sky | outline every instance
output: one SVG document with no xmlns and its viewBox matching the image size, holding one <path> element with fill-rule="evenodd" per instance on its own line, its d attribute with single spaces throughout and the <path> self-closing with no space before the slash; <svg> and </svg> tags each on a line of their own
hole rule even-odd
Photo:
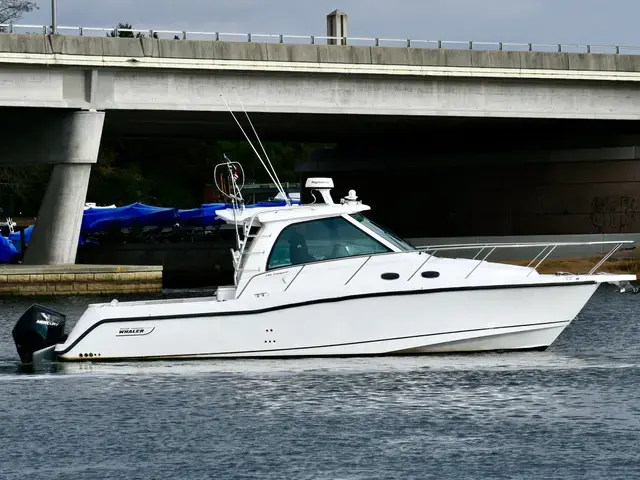
<svg viewBox="0 0 640 480">
<path fill-rule="evenodd" d="M 58 25 L 74 25 L 109 27 L 121 22 L 128 22 L 139 28 L 146 28 L 199 31 L 216 31 L 311 35 L 326 35 L 326 15 L 337 8 L 348 14 L 348 36 L 424 39 L 429 40 L 459 40 L 549 43 L 565 43 L 613 45 L 640 45 L 640 36 L 637 25 L 640 18 L 640 0 L 397 0 L 393 2 L 377 0 L 210 0 L 58 0 Z M 50 0 L 38 0 L 40 10 L 25 15 L 20 23 L 50 24 Z"/>
</svg>

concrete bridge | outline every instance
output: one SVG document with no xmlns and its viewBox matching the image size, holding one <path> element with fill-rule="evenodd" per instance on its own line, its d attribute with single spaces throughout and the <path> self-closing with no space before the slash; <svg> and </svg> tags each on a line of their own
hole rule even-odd
<svg viewBox="0 0 640 480">
<path fill-rule="evenodd" d="M 303 45 L 171 40 L 0 34 L 0 113 L 0 123 L 5 139 L 0 164 L 50 163 L 55 165 L 25 262 L 30 263 L 73 263 L 91 166 L 96 161 L 104 124 L 109 131 L 110 118 L 119 118 L 119 128 L 142 132 L 194 134 L 193 125 L 200 125 L 195 135 L 236 131 L 222 97 L 238 110 L 237 91 L 264 138 L 293 139 L 371 137 L 373 124 L 390 135 L 412 125 L 467 121 L 488 122 L 522 121 L 543 123 L 573 120 L 593 125 L 605 121 L 632 121 L 640 118 L 640 55 L 459 50 L 333 45 Z"/>
<path fill-rule="evenodd" d="M 193 41 L 5 34 L 0 36 L 0 106 L 111 110 L 147 110 L 227 112 L 221 94 L 232 100 L 236 89 L 249 111 L 271 113 L 387 115 L 527 118 L 639 119 L 640 101 L 635 94 L 640 75 L 640 55 L 430 49 L 412 48 Z"/>
</svg>

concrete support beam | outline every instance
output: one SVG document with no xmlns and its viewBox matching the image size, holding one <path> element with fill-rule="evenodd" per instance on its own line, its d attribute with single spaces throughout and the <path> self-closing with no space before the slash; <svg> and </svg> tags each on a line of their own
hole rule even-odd
<svg viewBox="0 0 640 480">
<path fill-rule="evenodd" d="M 384 73 L 332 63 L 301 67 L 291 62 L 266 62 L 260 67 L 251 62 L 253 71 L 245 73 L 222 69 L 219 64 L 190 60 L 193 65 L 211 66 L 213 70 L 194 71 L 174 62 L 167 63 L 151 60 L 142 68 L 104 61 L 104 67 L 87 70 L 54 64 L 4 66 L 0 57 L 0 107 L 44 107 L 54 109 L 82 109 L 111 110 L 228 112 L 222 98 L 234 99 L 236 90 L 249 113 L 265 113 L 448 117 L 588 119 L 603 120 L 640 120 L 640 72 L 623 76 L 611 75 L 606 80 L 593 72 L 570 72 L 551 78 L 545 73 L 528 78 L 486 77 L 487 69 L 480 72 L 469 71 L 467 77 L 454 76 L 451 72 L 426 70 L 419 66 L 414 75 L 400 67 L 389 67 Z M 354 47 L 325 46 L 326 51 L 342 51 Z"/>
<path fill-rule="evenodd" d="M 0 151 L 0 165 L 53 164 L 65 164 L 70 163 L 91 164 L 96 162 L 101 138 L 104 119 L 104 112 L 91 112 L 87 111 L 71 112 L 60 110 L 50 110 L 45 113 L 40 112 L 36 115 L 33 110 L 25 109 L 22 112 L 0 120 L 0 127 L 3 133 L 3 147 Z"/>
<path fill-rule="evenodd" d="M 71 264 L 75 262 L 84 206 L 92 164 L 97 160 L 105 112 L 75 112 L 66 114 L 66 118 L 58 126 L 52 125 L 50 121 L 43 121 L 36 131 L 40 134 L 33 138 L 24 136 L 13 144 L 20 147 L 13 150 L 14 156 L 13 163 L 55 163 L 38 215 L 34 230 L 24 258 L 24 263 L 28 265 L 61 264 Z M 48 131 L 46 127 L 51 127 L 54 131 Z"/>
<path fill-rule="evenodd" d="M 38 215 L 31 239 L 25 254 L 24 263 L 28 265 L 61 264 L 70 264 L 75 263 L 79 235 L 91 168 L 91 164 L 62 164 L 54 166 Z"/>
</svg>

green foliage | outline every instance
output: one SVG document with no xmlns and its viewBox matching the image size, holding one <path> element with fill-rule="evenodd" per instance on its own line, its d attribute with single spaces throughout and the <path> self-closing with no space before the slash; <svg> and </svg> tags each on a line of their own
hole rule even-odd
<svg viewBox="0 0 640 480">
<path fill-rule="evenodd" d="M 141 32 L 133 32 L 134 27 L 128 23 L 118 23 L 118 25 L 110 32 L 106 36 L 114 38 L 116 37 L 123 38 L 144 38 L 147 36 Z M 153 38 L 158 38 L 158 34 L 155 32 L 153 32 Z"/>
<path fill-rule="evenodd" d="M 109 204 L 114 203 L 119 205 L 132 203 L 141 199 L 146 199 L 147 196 L 148 186 L 140 169 L 138 164 L 132 163 L 124 167 L 118 166 L 115 151 L 111 150 L 101 151 L 100 157 L 96 165 L 93 166 L 90 180 L 89 193 L 86 200 L 95 202 L 99 204 Z"/>
<path fill-rule="evenodd" d="M 295 163 L 307 158 L 309 152 L 314 146 L 298 143 L 265 142 L 264 147 L 276 171 L 281 182 L 294 182 L 298 180 L 295 170 Z M 249 182 L 270 182 L 269 176 L 259 161 L 250 145 L 246 142 L 228 142 L 222 141 L 217 143 L 218 153 L 216 157 L 216 162 L 222 158 L 222 154 L 226 154 L 232 160 L 241 162 Z M 255 143 L 254 146 L 262 158 L 266 158 L 259 144 Z"/>
<path fill-rule="evenodd" d="M 203 203 L 205 186 L 213 184 L 214 166 L 223 161 L 223 154 L 243 165 L 247 182 L 270 183 L 270 178 L 247 142 L 223 141 L 214 142 L 193 140 L 132 140 L 128 141 L 104 139 L 97 164 L 92 169 L 87 200 L 103 205 L 108 204 L 125 205 L 138 202 L 154 205 L 184 208 L 193 208 Z M 51 166 L 32 166 L 28 167 L 0 167 L 0 204 L 8 215 L 17 215 L 20 211 L 26 216 L 36 216 L 48 182 Z M 282 182 L 298 182 L 299 178 L 295 171 L 296 162 L 305 160 L 314 145 L 295 143 L 265 142 L 265 149 Z M 264 155 L 259 145 L 254 146 L 264 159 Z"/>
<path fill-rule="evenodd" d="M 35 165 L 26 167 L 14 166 L 0 167 L 0 204 L 4 209 L 6 214 L 16 216 L 22 213 L 26 216 L 35 216 L 39 208 L 50 174 L 51 166 L 43 165 Z"/>
<path fill-rule="evenodd" d="M 98 161 L 92 171 L 87 200 L 101 204 L 112 204 L 122 205 L 138 202 L 161 206 L 192 208 L 200 205 L 204 200 L 204 187 L 214 183 L 213 177 L 215 165 L 222 162 L 224 153 L 232 160 L 241 162 L 245 170 L 247 183 L 256 182 L 271 182 L 248 142 L 220 141 L 216 142 L 194 141 L 156 140 L 147 142 L 138 140 L 115 144 L 104 143 Z M 295 170 L 295 163 L 307 158 L 308 152 L 313 146 L 302 144 L 287 144 L 267 141 L 265 148 L 282 182 L 295 182 L 299 180 Z M 256 148 L 264 159 L 262 149 L 256 144 Z"/>
</svg>

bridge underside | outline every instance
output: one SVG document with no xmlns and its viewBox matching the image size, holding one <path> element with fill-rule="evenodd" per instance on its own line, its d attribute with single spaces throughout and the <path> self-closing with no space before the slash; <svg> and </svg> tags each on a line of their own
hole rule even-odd
<svg viewBox="0 0 640 480">
<path fill-rule="evenodd" d="M 640 146 L 640 121 L 623 121 L 377 116 L 252 114 L 251 118 L 263 140 L 326 142 L 339 147 L 315 153 L 310 159 L 299 163 L 298 170 L 303 178 L 314 175 L 332 176 L 336 183 L 336 195 L 344 195 L 352 188 L 373 207 L 372 216 L 407 238 L 442 237 L 584 234 L 589 233 L 634 233 L 640 231 Z M 137 141 L 158 137 L 191 138 L 243 138 L 228 114 L 164 114 L 140 112 L 110 112 L 106 119 L 105 135 Z"/>
<path fill-rule="evenodd" d="M 426 155 L 403 153 L 382 150 L 365 158 L 353 151 L 330 150 L 318 156 L 323 158 L 301 164 L 299 169 L 303 180 L 311 176 L 330 176 L 335 180 L 335 195 L 344 196 L 352 187 L 364 202 L 372 206 L 372 218 L 388 226 L 405 238 L 540 235 L 562 235 L 640 232 L 640 147 L 616 147 L 618 148 L 528 152 L 524 151 L 492 155 L 461 154 L 448 156 Z"/>
<path fill-rule="evenodd" d="M 372 146 L 374 151 L 383 145 L 391 145 L 395 151 L 404 148 L 414 152 L 418 148 L 422 153 L 439 152 L 489 152 L 530 149 L 611 147 L 638 144 L 640 140 L 640 122 L 633 120 L 540 119 L 522 118 L 493 118 L 441 116 L 365 115 L 267 113 L 250 113 L 251 120 L 263 141 L 297 142 L 354 145 L 358 150 Z M 151 141 L 164 140 L 243 140 L 243 135 L 229 112 L 108 110 L 105 115 L 102 139 Z M 0 126 L 6 139 L 29 134 L 38 125 L 64 118 L 76 110 L 36 108 L 0 107 Z M 244 113 L 236 111 L 236 115 L 246 130 L 251 132 Z M 0 164 L 9 162 L 0 156 Z"/>
<path fill-rule="evenodd" d="M 262 140 L 318 143 L 363 144 L 369 143 L 395 145 L 407 143 L 421 145 L 428 150 L 439 149 L 445 151 L 489 151 L 527 147 L 564 147 L 617 146 L 636 143 L 640 136 L 640 122 L 632 120 L 603 120 L 499 118 L 366 115 L 257 113 L 250 113 L 251 119 Z M 229 112 L 113 111 L 107 111 L 103 137 L 151 139 L 244 139 Z M 243 113 L 236 112 L 238 119 L 248 129 L 248 123 Z"/>
</svg>

